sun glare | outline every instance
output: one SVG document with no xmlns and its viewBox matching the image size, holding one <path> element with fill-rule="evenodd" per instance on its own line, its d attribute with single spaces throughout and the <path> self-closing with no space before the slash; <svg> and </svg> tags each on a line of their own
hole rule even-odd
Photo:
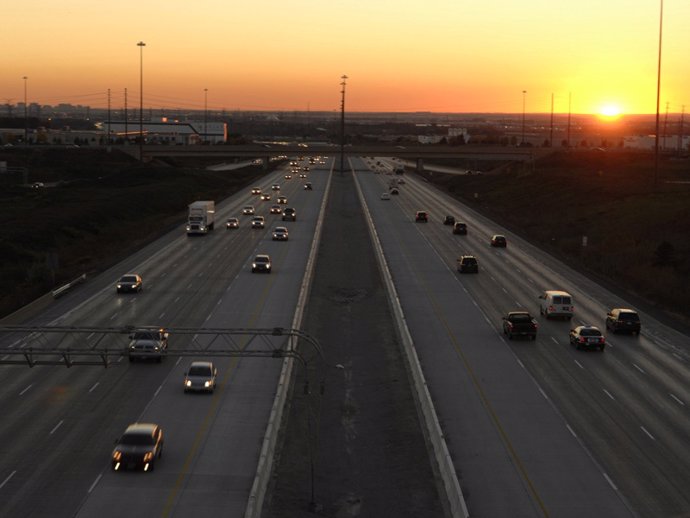
<svg viewBox="0 0 690 518">
<path fill-rule="evenodd" d="M 615 104 L 607 104 L 602 106 L 599 113 L 602 118 L 611 119 L 615 119 L 621 115 L 621 110 L 619 106 Z"/>
</svg>

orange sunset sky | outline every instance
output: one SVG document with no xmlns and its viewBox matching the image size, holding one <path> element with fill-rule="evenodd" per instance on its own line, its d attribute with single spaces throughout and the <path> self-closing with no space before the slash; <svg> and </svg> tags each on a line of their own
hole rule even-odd
<svg viewBox="0 0 690 518">
<path fill-rule="evenodd" d="M 114 3 L 80 0 L 24 0 L 3 2 L 0 41 L 0 105 L 23 103 L 25 83 L 28 101 L 43 104 L 72 103 L 105 108 L 109 88 L 114 109 L 123 106 L 126 87 L 130 107 L 139 103 L 139 40 L 147 43 L 143 50 L 144 107 L 203 109 L 205 88 L 209 110 L 337 110 L 340 105 L 340 76 L 347 73 L 347 110 L 358 111 L 521 112 L 524 89 L 526 112 L 549 112 L 553 92 L 556 112 L 568 112 L 568 93 L 572 93 L 573 113 L 600 113 L 605 109 L 627 113 L 655 113 L 660 0 L 343 0 L 259 0 L 241 2 L 230 0 L 120 0 Z M 690 109 L 690 0 L 664 0 L 661 109 L 679 114 L 683 105 Z"/>
</svg>

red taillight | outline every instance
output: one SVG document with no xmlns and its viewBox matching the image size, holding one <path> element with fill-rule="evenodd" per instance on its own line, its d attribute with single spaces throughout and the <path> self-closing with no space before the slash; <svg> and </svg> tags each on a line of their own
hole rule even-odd
<svg viewBox="0 0 690 518">
<path fill-rule="evenodd" d="M 579 338 L 579 342 L 583 343 L 587 340 L 584 337 L 580 336 Z"/>
<path fill-rule="evenodd" d="M 509 329 L 512 329 L 513 325 L 511 321 L 510 323 L 508 320 L 507 325 Z"/>
<path fill-rule="evenodd" d="M 601 342 L 599 343 L 603 343 L 601 344 L 605 343 L 605 338 L 602 336 L 599 341 Z"/>
<path fill-rule="evenodd" d="M 537 322 L 535 321 L 533 321 L 533 325 L 535 329 L 538 329 L 539 326 Z"/>
</svg>

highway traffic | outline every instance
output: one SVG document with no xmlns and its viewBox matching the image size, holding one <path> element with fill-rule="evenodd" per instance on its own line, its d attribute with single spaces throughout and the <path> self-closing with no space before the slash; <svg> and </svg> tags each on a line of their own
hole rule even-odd
<svg viewBox="0 0 690 518">
<path fill-rule="evenodd" d="M 349 159 L 365 210 L 383 251 L 470 516 L 673 516 L 690 510 L 689 379 L 690 339 L 642 312 L 641 335 L 607 335 L 605 352 L 579 350 L 569 344 L 568 330 L 583 323 L 604 329 L 607 310 L 633 305 L 415 177 L 404 174 L 404 184 L 376 159 Z M 213 358 L 218 371 L 215 393 L 185 393 L 183 381 L 191 360 L 207 360 L 203 355 L 194 358 L 169 356 L 160 363 L 120 361 L 108 368 L 0 366 L 2 421 L 0 435 L 0 516 L 159 516 L 211 514 L 245 515 L 284 362 L 265 358 Z M 33 321 L 34 325 L 113 327 L 256 328 L 295 327 L 298 298 L 310 271 L 313 239 L 325 211 L 333 163 L 314 165 L 304 179 L 283 168 L 267 175 L 258 187 L 272 199 L 262 200 L 249 189 L 216 204 L 215 229 L 204 236 L 186 236 L 184 224 L 56 303 Z M 152 473 L 112 471 L 111 456 L 115 442 L 133 422 L 157 423 L 164 432 L 164 446 Z M 573 295 L 575 311 L 572 321 L 540 317 L 538 295 L 555 288 Z M 538 322 L 537 340 L 507 340 L 500 317 L 513 310 L 528 310 Z M 117 294 L 114 281 L 132 272 L 142 276 L 143 291 Z M 170 334 L 168 350 L 203 346 L 205 338 Z M 455 260 L 463 254 L 477 257 L 478 273 L 458 273 Z M 278 202 L 276 186 L 296 213 L 295 221 L 269 209 Z M 443 221 L 448 214 L 467 225 L 467 235 L 456 235 Z M 271 274 L 253 273 L 256 255 L 270 256 Z M 506 248 L 491 247 L 488 240 L 496 233 L 507 236 Z M 273 239 L 275 227 L 286 227 L 289 239 Z M 254 215 L 265 217 L 265 227 L 250 228 Z M 427 211 L 428 222 L 415 222 L 416 211 Z M 225 227 L 229 217 L 238 219 L 238 228 Z M 247 205 L 254 205 L 257 214 L 241 214 Z M 399 194 L 390 195 L 392 180 Z"/>
</svg>

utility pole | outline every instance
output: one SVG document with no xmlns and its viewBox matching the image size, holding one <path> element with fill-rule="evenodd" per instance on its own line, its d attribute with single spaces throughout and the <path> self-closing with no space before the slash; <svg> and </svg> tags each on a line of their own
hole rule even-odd
<svg viewBox="0 0 690 518">
<path fill-rule="evenodd" d="M 107 130 L 106 145 L 109 151 L 111 140 L 111 90 L 112 89 L 108 88 L 107 93 Z"/>
<path fill-rule="evenodd" d="M 27 89 L 27 85 L 28 77 L 23 75 L 24 87 L 24 127 L 24 146 L 27 147 L 28 145 L 28 120 Z"/>
<path fill-rule="evenodd" d="M 526 99 L 526 90 L 522 90 L 523 98 L 522 123 L 522 131 L 521 146 L 525 146 L 525 113 Z"/>
<path fill-rule="evenodd" d="M 663 126 L 663 133 L 662 150 L 666 150 L 667 130 L 668 114 L 669 108 L 669 104 L 670 104 L 667 100 L 665 110 L 665 116 Z"/>
<path fill-rule="evenodd" d="M 570 148 L 571 120 L 571 105 L 572 95 L 570 91 L 569 94 L 568 112 L 567 127 L 567 148 Z"/>
<path fill-rule="evenodd" d="M 551 97 L 551 107 L 550 128 L 550 134 L 549 147 L 553 148 L 553 144 L 554 122 L 554 95 L 552 92 Z"/>
<path fill-rule="evenodd" d="M 128 141 L 128 107 L 127 92 L 127 88 L 125 88 L 124 91 L 124 115 L 125 135 L 124 142 L 127 143 Z"/>
<path fill-rule="evenodd" d="M 207 94 L 208 90 L 206 87 L 204 90 L 204 137 L 201 144 L 206 143 L 207 138 Z"/>
<path fill-rule="evenodd" d="M 340 168 L 341 175 L 345 174 L 344 173 L 344 158 L 345 136 L 345 103 L 346 81 L 348 78 L 348 76 L 344 75 L 340 77 L 342 81 L 341 81 L 340 85 L 342 86 L 341 95 L 341 121 L 340 125 L 341 139 Z"/>
<path fill-rule="evenodd" d="M 142 41 L 136 44 L 140 49 L 140 110 L 139 133 L 139 141 L 140 161 L 143 162 L 143 48 L 146 44 Z"/>
<path fill-rule="evenodd" d="M 659 167 L 659 114 L 660 96 L 661 74 L 662 41 L 663 13 L 663 0 L 660 0 L 659 34 L 658 55 L 657 80 L 656 114 L 655 145 L 655 160 L 653 184 L 655 189 L 657 186 Z"/>
<path fill-rule="evenodd" d="M 680 122 L 679 126 L 678 147 L 678 154 L 682 156 L 683 150 L 683 140 L 684 142 L 683 133 L 685 105 L 683 105 L 682 108 Z"/>
</svg>

